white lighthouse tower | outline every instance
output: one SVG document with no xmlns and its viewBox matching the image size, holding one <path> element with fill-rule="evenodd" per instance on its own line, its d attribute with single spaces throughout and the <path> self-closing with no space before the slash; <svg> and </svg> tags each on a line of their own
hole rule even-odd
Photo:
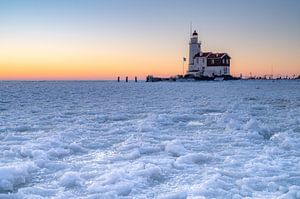
<svg viewBox="0 0 300 199">
<path fill-rule="evenodd" d="M 189 47 L 189 71 L 193 71 L 194 70 L 193 65 L 194 67 L 194 56 L 199 53 L 200 55 L 202 54 L 201 51 L 201 44 L 200 40 L 198 43 L 198 34 L 195 29 L 192 35 L 189 45 L 190 49 Z"/>
</svg>

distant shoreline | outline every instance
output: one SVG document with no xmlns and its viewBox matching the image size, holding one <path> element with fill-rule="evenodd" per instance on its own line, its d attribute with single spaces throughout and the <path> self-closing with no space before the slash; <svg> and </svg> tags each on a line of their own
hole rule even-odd
<svg viewBox="0 0 300 199">
<path fill-rule="evenodd" d="M 0 84 L 2 82 L 117 82 L 117 80 L 0 80 Z M 237 80 L 244 81 L 300 81 L 300 79 L 296 78 L 294 79 L 239 79 Z M 219 80 L 193 80 L 191 81 L 184 81 L 187 82 L 201 82 L 213 81 L 215 82 Z M 183 81 L 177 81 L 168 80 L 164 81 L 156 81 L 159 82 L 185 82 Z M 128 83 L 135 82 L 134 80 L 130 80 L 127 82 L 124 80 L 122 80 L 118 83 L 123 83 L 121 82 Z M 138 82 L 146 82 L 146 80 L 142 79 L 144 80 L 138 80 Z M 238 81 L 236 80 L 222 80 L 225 81 Z"/>
</svg>

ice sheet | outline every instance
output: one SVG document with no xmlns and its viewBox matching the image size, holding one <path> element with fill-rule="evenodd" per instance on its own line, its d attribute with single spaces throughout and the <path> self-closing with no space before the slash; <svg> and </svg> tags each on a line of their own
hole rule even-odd
<svg viewBox="0 0 300 199">
<path fill-rule="evenodd" d="M 300 198 L 300 81 L 238 81 L 216 82 L 183 82 L 133 83 L 68 81 L 64 82 L 0 82 L 0 198 L 179 198 Z"/>
</svg>

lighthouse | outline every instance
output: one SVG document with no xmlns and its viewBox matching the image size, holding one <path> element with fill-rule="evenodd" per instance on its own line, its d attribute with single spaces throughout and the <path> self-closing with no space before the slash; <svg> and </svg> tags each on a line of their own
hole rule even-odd
<svg viewBox="0 0 300 199">
<path fill-rule="evenodd" d="M 198 34 L 195 29 L 192 35 L 189 45 L 189 70 L 193 69 L 190 67 L 194 65 L 194 56 L 199 53 L 201 54 L 201 44 L 200 40 L 198 43 Z"/>
<path fill-rule="evenodd" d="M 187 75 L 194 77 L 204 77 L 202 76 L 208 77 L 229 76 L 230 74 L 230 61 L 231 57 L 226 53 L 222 53 L 202 52 L 201 49 L 201 43 L 198 39 L 198 34 L 195 30 L 191 36 L 191 37 L 189 45 L 189 65 L 188 70 L 186 74 Z"/>
</svg>

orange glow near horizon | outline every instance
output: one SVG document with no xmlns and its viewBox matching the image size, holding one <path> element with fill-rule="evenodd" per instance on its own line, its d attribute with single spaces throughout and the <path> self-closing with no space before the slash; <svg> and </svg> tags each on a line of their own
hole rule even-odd
<svg viewBox="0 0 300 199">
<path fill-rule="evenodd" d="M 127 49 L 128 43 L 120 45 L 124 47 L 116 51 L 114 47 L 102 42 L 102 46 L 96 44 L 82 45 L 79 41 L 76 45 L 62 41 L 49 44 L 50 43 L 27 42 L 23 43 L 19 42 L 11 43 L 7 42 L 0 46 L 0 79 L 3 80 L 103 80 L 112 80 L 119 76 L 123 78 L 127 76 L 131 77 L 138 76 L 139 79 L 143 79 L 149 74 L 165 76 L 175 75 L 181 73 L 182 69 L 178 67 L 178 59 L 180 67 L 181 56 L 174 60 L 170 53 L 157 55 L 155 51 L 141 46 L 140 44 Z"/>
<path fill-rule="evenodd" d="M 64 41 L 32 42 L 30 40 L 26 42 L 19 41 L 13 42 L 3 42 L 0 48 L 0 80 L 114 80 L 119 76 L 124 79 L 127 75 L 131 80 L 136 76 L 140 79 L 144 79 L 148 75 L 152 75 L 166 77 L 182 74 L 182 55 L 188 56 L 188 44 L 185 39 L 173 48 L 160 47 L 159 43 L 150 42 L 146 44 L 123 41 L 116 51 L 116 45 L 111 46 L 109 42 L 87 43 L 81 42 L 75 43 Z M 219 44 L 213 44 L 214 40 L 209 41 L 202 41 L 202 45 L 203 51 L 226 52 L 232 57 L 231 64 L 231 74 L 235 76 L 243 75 L 248 77 L 251 73 L 255 76 L 271 75 L 272 71 L 274 76 L 291 76 L 300 74 L 299 59 L 294 55 L 298 52 L 288 54 L 283 57 L 280 55 L 281 51 L 272 51 L 272 53 L 263 53 L 258 49 L 253 49 L 246 52 L 239 50 L 239 46 L 235 46 L 228 44 L 222 44 L 222 46 L 228 46 L 229 51 L 223 50 L 214 50 Z M 213 48 L 206 50 L 207 43 L 211 43 Z M 187 68 L 188 62 L 185 62 L 185 71 Z M 166 46 L 171 44 L 171 42 L 165 44 Z M 269 52 L 266 49 L 262 52 Z"/>
<path fill-rule="evenodd" d="M 5 80 L 103 80 L 109 80 L 116 79 L 117 75 L 124 79 L 126 75 L 132 78 L 136 76 L 143 79 L 149 74 L 165 76 L 173 75 L 180 73 L 179 69 L 176 70 L 176 60 L 172 62 L 171 58 L 165 60 L 161 58 L 147 57 L 148 58 L 141 57 L 137 59 L 132 55 L 126 55 L 118 56 L 117 59 L 108 54 L 104 54 L 84 55 L 80 54 L 68 55 L 62 54 L 58 55 L 50 54 L 43 54 L 36 52 L 28 52 L 21 56 L 16 54 L 8 56 L 7 54 L 6 59 L 0 59 L 0 79 Z"/>
<path fill-rule="evenodd" d="M 140 79 L 144 79 L 148 75 L 152 75 L 165 77 L 177 75 L 182 73 L 182 64 L 177 57 L 172 60 L 171 59 L 165 60 L 156 58 L 156 60 L 135 61 L 131 61 L 129 57 L 126 61 L 122 60 L 115 60 L 107 58 L 103 59 L 99 58 L 89 58 L 60 59 L 52 60 L 56 58 L 49 58 L 50 60 L 45 59 L 44 61 L 35 62 L 34 60 L 29 59 L 26 61 L 22 60 L 14 61 L 18 59 L 8 60 L 0 60 L 1 69 L 0 72 L 0 79 L 3 80 L 114 80 L 118 75 L 122 78 L 129 76 L 132 80 L 136 75 Z M 243 67 L 237 65 L 242 65 L 242 61 L 233 58 L 231 64 L 231 75 L 239 76 L 241 73 L 245 76 L 249 76 L 250 73 L 257 76 L 270 75 L 272 70 L 275 77 L 279 75 L 284 76 L 289 75 L 287 76 L 300 75 L 299 68 L 294 67 L 298 72 L 292 69 L 290 72 L 284 69 L 276 68 L 276 66 L 268 65 L 267 67 L 261 66 L 253 67 L 252 62 L 244 63 Z M 185 69 L 187 69 L 187 63 L 185 63 Z"/>
<path fill-rule="evenodd" d="M 136 76 L 140 79 L 144 79 L 148 74 L 165 77 L 177 75 L 182 73 L 182 63 L 181 56 L 178 54 L 164 56 L 161 52 L 159 57 L 154 54 L 148 56 L 139 54 L 138 60 L 134 54 L 123 54 L 115 58 L 113 54 L 87 53 L 84 54 L 74 53 L 74 55 L 62 53 L 58 54 L 33 51 L 28 51 L 21 56 L 19 53 L 12 54 L 8 54 L 0 59 L 0 79 L 3 80 L 114 80 L 118 75 L 122 78 L 129 76 L 131 80 Z M 299 67 L 278 67 L 287 63 L 277 60 L 277 65 L 272 65 L 259 56 L 254 60 L 244 57 L 235 57 L 231 54 L 232 58 L 231 65 L 231 74 L 237 76 L 241 74 L 248 77 L 250 73 L 258 76 L 269 75 L 273 72 L 274 77 L 275 75 L 287 76 L 300 75 Z M 297 60 L 290 59 L 290 65 L 297 65 Z M 187 61 L 184 68 L 187 69 Z"/>
</svg>

